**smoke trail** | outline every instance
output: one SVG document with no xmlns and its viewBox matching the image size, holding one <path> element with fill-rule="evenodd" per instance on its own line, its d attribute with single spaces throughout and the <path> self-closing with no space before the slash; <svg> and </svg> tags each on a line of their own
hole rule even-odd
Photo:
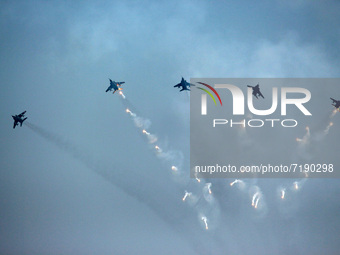
<svg viewBox="0 0 340 255">
<path fill-rule="evenodd" d="M 158 137 L 156 135 L 152 134 L 146 130 L 146 129 L 150 127 L 151 123 L 151 121 L 147 119 L 141 117 L 136 114 L 136 113 L 132 112 L 130 108 L 126 108 L 126 112 L 132 117 L 136 127 L 142 129 L 142 133 L 147 137 L 149 143 L 152 144 L 156 143 L 158 141 Z M 183 155 L 181 152 L 172 150 L 168 151 L 164 151 L 160 146 L 160 145 L 156 144 L 153 148 L 157 156 L 163 160 L 170 161 L 172 165 L 176 165 L 176 171 L 178 170 L 178 166 L 181 166 L 183 161 Z M 173 167 L 172 170 L 174 170 Z"/>
<path fill-rule="evenodd" d="M 237 179 L 234 180 L 234 181 L 230 183 L 230 185 L 231 187 L 235 185 L 236 183 L 237 185 L 240 190 L 244 190 L 246 186 L 245 182 L 241 180 Z"/>
<path fill-rule="evenodd" d="M 325 129 L 314 132 L 312 135 L 308 126 L 306 128 L 306 134 L 302 137 L 304 138 L 296 138 L 297 143 L 298 141 L 299 146 L 297 147 L 297 151 L 296 155 L 298 156 L 298 160 L 303 159 L 309 161 L 313 158 L 313 151 L 309 151 L 316 146 L 315 143 L 319 143 L 320 142 L 329 134 L 330 130 L 333 126 L 332 117 L 333 119 L 339 110 L 338 109 L 334 109 L 328 118 L 328 124 L 325 128 Z M 298 181 L 294 181 L 290 187 L 290 191 L 295 192 L 300 191 L 303 186 L 308 179 L 308 173 L 304 172 L 304 178 Z M 285 195 L 286 189 L 282 189 L 281 192 L 281 199 L 285 199 Z"/>
<path fill-rule="evenodd" d="M 252 206 L 255 206 L 255 200 L 258 198 L 259 194 L 257 191 L 253 196 L 252 199 Z"/>
<path fill-rule="evenodd" d="M 330 130 L 334 124 L 332 120 L 335 116 L 340 110 L 340 109 L 335 108 L 329 116 L 328 120 L 328 124 L 324 130 L 322 131 L 317 132 L 314 138 L 314 139 L 318 141 L 322 140 L 328 135 Z"/>
<path fill-rule="evenodd" d="M 296 180 L 293 184 L 294 185 L 294 189 L 297 190 L 298 190 L 300 185 L 299 184 Z"/>
<path fill-rule="evenodd" d="M 147 206 L 149 208 L 180 235 L 187 239 L 189 243 L 196 252 L 200 253 L 196 248 L 200 241 L 194 239 L 188 232 L 189 230 L 184 227 L 186 222 L 193 220 L 187 211 L 185 215 L 176 213 L 173 211 L 169 211 L 168 208 L 179 208 L 181 203 L 176 199 L 171 199 L 171 196 L 167 196 L 167 193 L 171 192 L 164 190 L 164 187 L 154 182 L 151 188 L 149 183 L 139 181 L 146 176 L 138 171 L 136 171 L 132 174 L 130 170 L 124 169 L 121 167 L 117 167 L 117 161 L 115 164 L 116 168 L 114 172 L 108 171 L 108 167 L 104 165 L 100 165 L 92 159 L 90 155 L 86 153 L 70 142 L 62 138 L 62 137 L 34 124 L 26 121 L 24 124 L 35 133 L 49 142 L 53 144 L 61 150 L 70 155 L 75 159 L 97 174 L 112 185 L 118 188 L 131 197 Z M 160 190 L 164 192 L 167 197 L 167 208 L 164 207 L 164 196 L 155 196 L 155 190 Z M 194 223 L 188 223 L 189 225 Z"/>
<path fill-rule="evenodd" d="M 130 114 L 130 116 L 135 117 L 136 117 L 136 114 L 132 113 L 130 109 L 129 110 L 127 107 L 126 112 Z"/>
<path fill-rule="evenodd" d="M 190 193 L 186 191 L 185 190 L 185 194 L 183 198 L 182 199 L 184 202 L 186 199 L 186 198 L 191 196 L 193 194 L 191 193 Z"/>
<path fill-rule="evenodd" d="M 205 229 L 208 230 L 208 226 L 207 219 L 205 216 L 202 216 L 201 219 L 203 221 L 205 225 Z"/>
<path fill-rule="evenodd" d="M 254 206 L 255 210 L 256 209 L 258 208 L 258 204 L 260 199 L 260 197 L 259 195 L 256 199 Z"/>
<path fill-rule="evenodd" d="M 122 98 L 125 99 L 126 99 L 126 98 L 122 91 L 120 89 L 119 94 L 119 96 L 120 94 Z"/>
<path fill-rule="evenodd" d="M 301 138 L 296 138 L 296 141 L 303 145 L 305 145 L 309 143 L 310 139 L 310 130 L 308 126 L 306 126 L 306 133 L 301 140 Z"/>
<path fill-rule="evenodd" d="M 197 173 L 196 171 L 194 175 L 197 182 L 200 183 L 202 181 L 198 178 Z"/>
<path fill-rule="evenodd" d="M 149 141 L 150 144 L 151 142 L 151 144 L 156 142 L 158 139 L 156 136 L 151 134 L 144 129 L 143 130 L 142 132 L 144 132 L 142 133 L 146 135 Z"/>
<path fill-rule="evenodd" d="M 151 134 L 148 130 L 151 124 L 151 121 L 144 118 L 140 117 L 136 110 L 134 110 L 131 103 L 126 99 L 121 101 L 126 108 L 125 110 L 131 117 L 136 127 L 140 129 L 143 134 L 147 137 L 150 144 L 153 144 L 152 150 L 153 150 L 158 158 L 164 163 L 171 164 L 167 168 L 173 170 L 170 172 L 175 173 L 176 181 L 179 183 L 183 178 L 182 174 L 179 170 L 183 164 L 184 158 L 183 153 L 179 151 L 175 150 L 168 150 L 164 144 L 159 143 L 158 139 L 155 135 Z M 219 207 L 216 203 L 212 194 L 211 188 L 211 183 L 206 185 L 205 185 L 202 191 L 204 197 L 208 204 L 201 203 L 196 207 L 197 200 L 195 196 L 185 196 L 181 199 L 184 201 L 189 198 L 190 203 L 188 204 L 195 207 L 193 208 L 198 212 L 202 211 L 209 214 L 209 216 L 213 217 L 213 221 L 219 217 Z M 199 184 L 204 184 L 205 183 L 196 177 L 196 179 Z M 186 182 L 190 183 L 190 180 Z"/>
<path fill-rule="evenodd" d="M 251 204 L 254 209 L 256 209 L 259 214 L 257 215 L 261 215 L 263 216 L 266 214 L 267 210 L 266 204 L 261 191 L 259 187 L 257 186 L 252 186 L 251 188 L 250 186 L 249 192 L 252 198 L 252 200 Z"/>
<path fill-rule="evenodd" d="M 29 122 L 25 122 L 24 124 L 33 131 L 37 134 L 56 145 L 58 148 L 70 154 L 73 158 L 78 160 L 80 161 L 88 167 L 92 169 L 94 168 L 95 164 L 93 160 L 83 151 L 79 149 L 74 145 L 57 135 L 50 132 L 40 127 Z"/>
<path fill-rule="evenodd" d="M 237 179 L 229 184 L 231 185 L 229 186 L 233 186 L 234 184 L 239 182 L 239 180 Z"/>
<path fill-rule="evenodd" d="M 327 126 L 322 131 L 320 130 L 311 134 L 310 130 L 308 126 L 306 128 L 306 133 L 301 140 L 301 138 L 296 138 L 296 140 L 299 144 L 298 151 L 297 155 L 301 158 L 306 160 L 309 161 L 312 159 L 312 155 L 313 153 L 309 150 L 317 145 L 314 144 L 322 141 L 329 134 L 330 130 L 334 125 L 333 121 L 332 120 L 338 112 L 339 110 L 335 108 L 329 116 L 329 121 Z M 302 188 L 303 184 L 307 181 L 308 175 L 307 171 L 303 174 L 305 178 L 300 181 L 294 181 L 292 190 L 296 191 Z"/>
<path fill-rule="evenodd" d="M 212 193 L 211 188 L 212 184 L 210 183 L 206 183 L 205 187 L 208 191 L 211 196 Z"/>
<path fill-rule="evenodd" d="M 324 135 L 327 135 L 328 134 L 330 129 L 333 125 L 333 122 L 330 122 L 324 131 Z"/>
<path fill-rule="evenodd" d="M 332 118 L 340 111 L 339 107 L 338 110 L 336 107 L 332 112 L 330 116 L 330 118 Z"/>
</svg>

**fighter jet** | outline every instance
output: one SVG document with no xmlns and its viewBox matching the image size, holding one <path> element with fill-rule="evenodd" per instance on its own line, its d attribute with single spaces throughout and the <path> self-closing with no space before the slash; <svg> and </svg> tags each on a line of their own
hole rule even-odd
<svg viewBox="0 0 340 255">
<path fill-rule="evenodd" d="M 251 87 L 253 91 L 252 93 L 258 100 L 258 96 L 261 96 L 263 99 L 264 97 L 260 91 L 259 85 L 258 83 L 255 87 L 253 86 L 247 85 L 247 87 Z"/>
<path fill-rule="evenodd" d="M 331 104 L 336 108 L 339 109 L 340 105 L 340 100 L 336 100 L 332 98 L 330 98 L 333 102 L 335 104 Z"/>
<path fill-rule="evenodd" d="M 110 79 L 109 78 L 110 82 L 110 86 L 107 88 L 106 92 L 113 90 L 114 90 L 113 93 L 113 94 L 118 90 L 122 90 L 122 88 L 120 88 L 121 85 L 125 83 L 126 82 L 117 82 L 113 81 Z"/>
<path fill-rule="evenodd" d="M 181 82 L 174 86 L 175 87 L 182 87 L 182 90 L 181 88 L 180 92 L 184 90 L 186 90 L 190 91 L 189 87 L 192 85 L 193 86 L 195 85 L 188 83 L 182 76 L 182 78 Z"/>
<path fill-rule="evenodd" d="M 14 121 L 13 130 L 18 124 L 19 122 L 21 127 L 22 125 L 22 124 L 27 118 L 27 117 L 23 119 L 24 115 L 25 115 L 26 111 L 22 112 L 21 114 L 12 116 L 12 117 Z"/>
</svg>

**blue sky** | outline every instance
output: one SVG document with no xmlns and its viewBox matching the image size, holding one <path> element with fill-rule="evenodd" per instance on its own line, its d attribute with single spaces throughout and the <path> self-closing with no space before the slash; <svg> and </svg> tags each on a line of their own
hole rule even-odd
<svg viewBox="0 0 340 255">
<path fill-rule="evenodd" d="M 333 254 L 338 251 L 340 191 L 338 180 L 308 180 L 284 207 L 275 198 L 277 188 L 289 184 L 288 180 L 253 180 L 247 183 L 260 188 L 267 205 L 266 212 L 257 216 L 249 205 L 249 195 L 237 189 L 232 189 L 222 181 L 213 182 L 214 201 L 198 203 L 195 207 L 181 201 L 185 190 L 189 189 L 198 194 L 204 189 L 204 184 L 197 186 L 195 180 L 186 179 L 189 169 L 189 96 L 172 88 L 181 78 L 232 77 L 339 77 L 339 14 L 340 5 L 338 1 L 274 1 L 249 1 L 49 1 L 1 1 L 0 6 L 0 66 L 1 85 L 0 116 L 1 137 L 0 202 L 0 252 L 8 254 L 201 254 Z M 169 157 L 160 157 L 135 125 L 118 96 L 106 93 L 108 78 L 124 82 L 124 93 L 138 116 L 150 120 L 149 132 L 158 136 L 159 145 Z M 27 109 L 28 121 L 42 132 L 34 132 L 27 126 L 13 130 L 11 115 L 19 113 Z M 211 231 L 205 231 L 199 216 L 204 209 L 213 216 Z M 168 167 L 175 161 L 180 161 L 183 178 L 174 177 Z M 336 141 L 339 137 L 333 129 L 328 141 Z M 334 89 L 332 96 L 340 98 L 340 92 Z M 302 137 L 306 131 L 302 128 L 298 136 Z M 334 128 L 339 121 L 334 118 Z"/>
</svg>

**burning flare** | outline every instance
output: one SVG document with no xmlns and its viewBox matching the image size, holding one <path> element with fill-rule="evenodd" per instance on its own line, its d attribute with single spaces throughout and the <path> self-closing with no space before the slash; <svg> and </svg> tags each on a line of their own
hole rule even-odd
<svg viewBox="0 0 340 255">
<path fill-rule="evenodd" d="M 119 91 L 119 93 L 122 97 L 124 100 L 126 98 L 122 91 Z"/>
<path fill-rule="evenodd" d="M 334 125 L 333 122 L 330 122 L 324 131 L 324 133 L 326 136 L 329 132 L 330 128 Z"/>
<path fill-rule="evenodd" d="M 195 174 L 195 178 L 199 184 L 201 181 L 197 176 L 197 171 Z"/>
<path fill-rule="evenodd" d="M 185 191 L 185 194 L 183 198 L 182 199 L 184 202 L 186 199 L 186 198 L 191 196 L 193 194 L 190 192 Z"/>
<path fill-rule="evenodd" d="M 332 115 L 331 113 L 330 118 L 332 118 L 336 115 L 339 110 L 340 113 L 340 108 L 336 108 L 332 111 Z"/>
<path fill-rule="evenodd" d="M 284 199 L 285 197 L 285 189 L 282 189 L 281 192 L 281 199 Z"/>
<path fill-rule="evenodd" d="M 256 209 L 257 209 L 260 198 L 259 196 L 256 200 L 254 207 Z"/>
<path fill-rule="evenodd" d="M 154 146 L 154 147 L 157 152 L 160 153 L 162 152 L 161 148 L 157 145 Z"/>
<path fill-rule="evenodd" d="M 136 114 L 132 113 L 131 110 L 130 111 L 127 107 L 126 112 L 130 114 L 130 116 L 135 117 L 136 117 Z"/>
<path fill-rule="evenodd" d="M 144 128 L 142 132 L 144 133 L 142 134 L 150 135 L 149 131 L 148 133 Z"/>
<path fill-rule="evenodd" d="M 230 186 L 234 186 L 232 185 L 239 183 L 243 183 L 243 181 L 238 179 L 235 179 L 234 181 L 230 183 Z"/>
<path fill-rule="evenodd" d="M 211 187 L 212 184 L 210 183 L 206 183 L 206 186 L 208 190 L 209 194 L 212 194 Z"/>
<path fill-rule="evenodd" d="M 258 205 L 260 198 L 260 194 L 261 193 L 257 192 L 253 195 L 252 200 L 252 205 L 255 209 L 259 206 Z"/>
<path fill-rule="evenodd" d="M 178 171 L 178 168 L 176 166 L 172 166 L 171 169 L 174 171 Z"/>
</svg>

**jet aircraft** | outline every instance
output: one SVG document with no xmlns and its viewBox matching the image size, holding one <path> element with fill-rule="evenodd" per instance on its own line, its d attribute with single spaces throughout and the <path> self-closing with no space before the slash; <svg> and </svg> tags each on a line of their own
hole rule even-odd
<svg viewBox="0 0 340 255">
<path fill-rule="evenodd" d="M 24 118 L 24 116 L 26 112 L 26 111 L 22 112 L 21 114 L 15 115 L 13 116 L 12 114 L 13 121 L 14 119 L 13 130 L 18 124 L 19 122 L 21 127 L 22 125 L 22 124 L 27 118 L 28 117 Z"/>
<path fill-rule="evenodd" d="M 106 92 L 113 90 L 114 90 L 113 93 L 113 94 L 118 90 L 122 90 L 122 88 L 120 86 L 126 82 L 117 82 L 113 81 L 110 79 L 109 78 L 110 82 L 110 86 L 107 88 Z"/>
<path fill-rule="evenodd" d="M 259 84 L 255 85 L 257 86 L 253 86 L 247 85 L 247 87 L 251 87 L 253 91 L 252 93 L 258 100 L 258 96 L 261 96 L 263 99 L 264 97 L 260 91 Z"/>
<path fill-rule="evenodd" d="M 332 98 L 330 98 L 333 102 L 335 104 L 331 104 L 336 108 L 339 109 L 340 105 L 340 100 L 336 100 Z"/>
<path fill-rule="evenodd" d="M 180 92 L 184 90 L 186 90 L 190 91 L 190 89 L 189 89 L 191 85 L 193 86 L 195 85 L 188 83 L 182 76 L 182 78 L 181 82 L 174 86 L 175 87 L 182 87 L 182 90 L 181 88 Z"/>
</svg>

